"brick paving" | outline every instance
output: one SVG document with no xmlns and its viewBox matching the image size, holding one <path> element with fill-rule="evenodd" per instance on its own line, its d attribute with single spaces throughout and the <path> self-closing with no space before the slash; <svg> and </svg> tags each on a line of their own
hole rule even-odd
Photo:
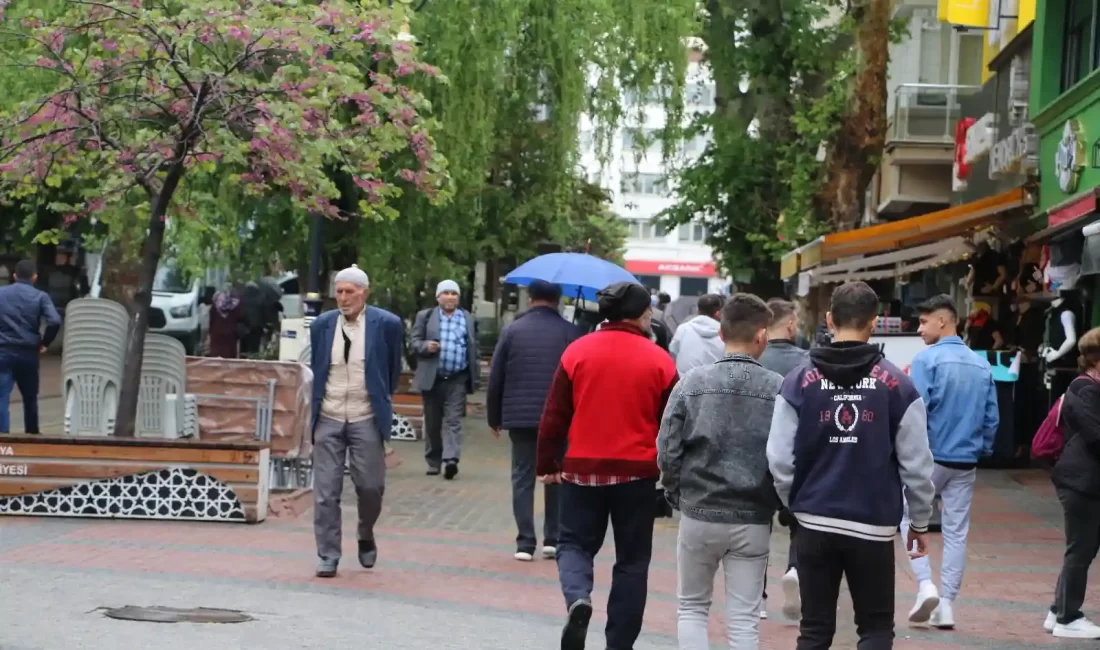
<svg viewBox="0 0 1100 650">
<path fill-rule="evenodd" d="M 423 475 L 419 443 L 396 443 L 404 464 L 391 473 L 379 535 L 380 561 L 375 571 L 364 571 L 354 562 L 354 504 L 350 489 L 345 498 L 345 560 L 336 580 L 312 578 L 315 563 L 310 513 L 253 526 L 159 522 L 119 522 L 90 520 L 0 519 L 0 587 L 4 596 L 0 630 L 0 648 L 7 650 L 129 649 L 240 648 L 359 648 L 459 649 L 556 648 L 563 607 L 553 562 L 518 563 L 511 559 L 514 531 L 510 512 L 508 444 L 491 438 L 480 419 L 471 419 L 461 474 L 454 483 Z M 1100 642 L 1058 642 L 1040 628 L 1058 571 L 1061 553 L 1060 510 L 1044 475 L 1033 472 L 982 472 L 976 494 L 967 574 L 957 611 L 958 629 L 952 633 L 910 628 L 903 624 L 915 586 L 898 547 L 897 648 L 905 650 L 1072 648 L 1097 648 Z M 658 521 L 645 630 L 636 650 L 675 649 L 675 521 Z M 241 625 L 162 625 L 109 620 L 95 609 L 126 605 L 201 606 L 243 609 L 258 619 Z M 610 540 L 597 566 L 596 616 L 588 647 L 603 649 L 602 624 L 613 552 Z M 762 626 L 761 649 L 793 649 L 797 629 L 783 620 L 778 601 Z M 787 548 L 787 535 L 779 528 L 773 539 L 769 589 L 777 593 Z M 844 601 L 835 648 L 855 648 L 850 604 Z M 718 605 L 711 621 L 712 648 L 724 647 Z M 1100 592 L 1092 588 L 1085 609 L 1095 611 Z M 932 549 L 938 566 L 939 538 Z"/>
</svg>

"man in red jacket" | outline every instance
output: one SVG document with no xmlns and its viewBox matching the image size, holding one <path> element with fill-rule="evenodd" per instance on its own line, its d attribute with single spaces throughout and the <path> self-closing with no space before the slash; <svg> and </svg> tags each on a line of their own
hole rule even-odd
<svg viewBox="0 0 1100 650">
<path fill-rule="evenodd" d="M 607 607 L 606 641 L 608 650 L 630 650 L 640 633 L 645 606 L 656 506 L 656 482 L 658 475 L 656 440 L 664 407 L 678 378 L 672 358 L 648 338 L 652 310 L 649 294 L 640 284 L 624 282 L 609 286 L 598 294 L 600 315 L 608 321 L 600 330 L 581 338 L 567 347 L 554 377 L 539 427 L 536 472 L 544 483 L 560 483 L 560 527 L 557 554 L 559 577 L 569 616 L 561 640 L 561 650 L 583 650 L 592 611 L 593 562 L 605 538 L 609 518 L 614 532 L 616 559 Z M 563 446 L 567 452 L 559 464 Z"/>
</svg>

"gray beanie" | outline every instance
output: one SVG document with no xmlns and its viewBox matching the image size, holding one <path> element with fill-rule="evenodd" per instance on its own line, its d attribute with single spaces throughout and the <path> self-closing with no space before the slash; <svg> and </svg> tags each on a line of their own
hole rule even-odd
<svg viewBox="0 0 1100 650">
<path fill-rule="evenodd" d="M 459 285 L 454 280 L 445 280 L 440 282 L 437 286 L 435 294 L 437 298 L 444 292 L 452 292 L 461 295 L 461 291 Z"/>
</svg>

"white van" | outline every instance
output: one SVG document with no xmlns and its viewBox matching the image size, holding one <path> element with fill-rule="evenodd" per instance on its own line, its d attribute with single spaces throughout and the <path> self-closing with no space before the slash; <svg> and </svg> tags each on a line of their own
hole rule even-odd
<svg viewBox="0 0 1100 650">
<path fill-rule="evenodd" d="M 149 316 L 150 332 L 171 336 L 181 341 L 189 355 L 194 355 L 207 334 L 209 326 L 209 307 L 215 287 L 206 285 L 198 279 L 188 280 L 170 259 L 159 265 L 154 278 L 151 307 Z"/>
<path fill-rule="evenodd" d="M 169 256 L 161 260 L 154 277 L 149 318 L 149 332 L 171 336 L 181 341 L 189 355 L 196 355 L 209 330 L 209 310 L 216 287 L 224 283 L 228 273 L 223 270 L 208 270 L 203 278 L 188 279 Z M 102 294 L 102 253 L 96 256 L 89 295 L 96 298 Z"/>
</svg>

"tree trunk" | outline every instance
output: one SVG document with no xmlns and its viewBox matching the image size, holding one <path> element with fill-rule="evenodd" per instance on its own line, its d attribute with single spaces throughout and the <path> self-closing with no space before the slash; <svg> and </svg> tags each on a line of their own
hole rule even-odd
<svg viewBox="0 0 1100 650">
<path fill-rule="evenodd" d="M 170 169 L 159 192 L 154 197 L 147 227 L 148 233 L 142 248 L 141 263 L 136 291 L 130 304 L 130 322 L 125 352 L 125 358 L 115 431 L 117 437 L 134 437 L 136 433 L 136 423 L 145 339 L 149 323 L 149 312 L 155 275 L 162 254 L 165 229 L 165 218 L 170 202 L 184 171 L 181 163 Z"/>
<path fill-rule="evenodd" d="M 820 212 L 836 231 L 849 230 L 858 226 L 862 216 L 866 188 L 872 179 L 884 147 L 886 134 L 887 74 L 889 39 L 890 0 L 867 0 L 853 10 L 857 23 L 856 43 L 859 60 L 859 66 L 852 83 L 848 108 L 827 165 L 827 180 L 819 197 Z"/>
</svg>

